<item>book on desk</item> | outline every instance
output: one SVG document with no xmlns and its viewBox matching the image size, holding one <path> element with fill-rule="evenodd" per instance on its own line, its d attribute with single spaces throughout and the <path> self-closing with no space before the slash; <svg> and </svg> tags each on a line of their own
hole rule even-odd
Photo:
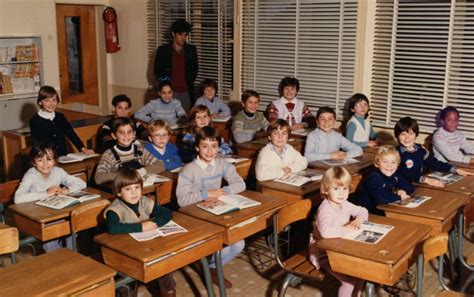
<svg viewBox="0 0 474 297">
<path fill-rule="evenodd" d="M 153 173 L 151 174 L 147 174 L 144 176 L 143 177 L 143 187 L 146 187 L 151 186 L 156 183 L 161 183 L 165 182 L 170 181 L 170 179 L 166 177 L 157 174 L 153 174 Z"/>
<path fill-rule="evenodd" d="M 463 176 L 461 175 L 457 175 L 457 174 L 438 172 L 436 171 L 429 174 L 428 173 L 428 177 L 434 178 L 442 182 L 443 184 L 448 185 L 454 183 L 463 179 Z"/>
<path fill-rule="evenodd" d="M 371 244 L 375 244 L 378 242 L 387 234 L 393 229 L 393 226 L 371 222 L 366 221 L 361 224 L 360 228 L 352 230 L 352 232 L 346 234 L 343 238 Z"/>
<path fill-rule="evenodd" d="M 416 196 L 405 200 L 401 200 L 390 203 L 390 204 L 410 208 L 415 208 L 417 207 L 428 200 L 432 198 L 433 197 L 427 196 Z"/>
<path fill-rule="evenodd" d="M 210 205 L 206 202 L 202 202 L 196 205 L 197 207 L 212 213 L 216 215 L 219 215 L 247 208 L 256 206 L 262 203 L 238 194 L 233 195 L 224 195 L 220 196 L 216 202 Z"/>
<path fill-rule="evenodd" d="M 78 191 L 60 195 L 53 195 L 35 202 L 35 204 L 46 207 L 54 209 L 61 209 L 93 199 L 99 198 L 100 196 L 99 194 L 95 194 L 84 191 Z"/>
<path fill-rule="evenodd" d="M 174 234 L 186 232 L 188 232 L 189 231 L 172 220 L 171 219 L 168 223 L 158 228 L 151 230 L 139 232 L 131 233 L 130 234 L 131 237 L 138 241 L 145 241 L 150 240 L 157 237 L 161 237 L 168 236 Z"/>
<path fill-rule="evenodd" d="M 343 160 L 328 159 L 326 160 L 321 160 L 321 163 L 331 166 L 342 166 L 347 165 L 354 164 L 359 162 L 359 160 L 352 158 L 347 158 Z"/>
<path fill-rule="evenodd" d="M 92 158 L 100 155 L 95 153 L 94 154 L 76 153 L 70 153 L 65 156 L 61 156 L 58 158 L 58 162 L 64 164 L 68 163 L 79 162 L 89 158 Z"/>
<path fill-rule="evenodd" d="M 290 173 L 276 179 L 274 179 L 274 181 L 290 185 L 297 186 L 301 186 L 312 181 L 316 181 L 322 179 L 322 174 L 315 173 L 308 171 L 303 171 L 305 170 L 295 173 Z"/>
</svg>

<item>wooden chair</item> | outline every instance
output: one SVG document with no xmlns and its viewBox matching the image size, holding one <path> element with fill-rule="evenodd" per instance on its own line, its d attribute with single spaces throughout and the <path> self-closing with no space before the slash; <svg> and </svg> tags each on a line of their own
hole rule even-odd
<svg viewBox="0 0 474 297">
<path fill-rule="evenodd" d="M 13 180 L 0 184 L 0 223 L 5 223 L 5 212 L 4 214 L 5 205 L 11 203 L 13 200 L 14 194 L 18 187 L 20 180 Z M 26 246 L 30 246 L 33 252 L 33 256 L 37 253 L 33 244 L 36 240 L 33 236 L 23 236 L 19 241 L 20 247 Z"/>
<path fill-rule="evenodd" d="M 73 250 L 77 252 L 78 251 L 77 242 L 77 233 L 83 230 L 89 229 L 101 225 L 104 221 L 103 212 L 110 203 L 110 201 L 105 199 L 101 199 L 90 203 L 88 203 L 72 211 L 70 219 L 73 246 Z"/>
<path fill-rule="evenodd" d="M 362 175 L 360 174 L 354 174 L 356 175 L 352 175 L 351 180 L 350 186 L 349 187 L 350 193 L 355 193 L 359 185 L 362 180 Z"/>
<path fill-rule="evenodd" d="M 273 242 L 275 259 L 282 269 L 283 268 L 287 273 L 287 274 L 280 288 L 279 297 L 283 297 L 285 294 L 289 284 L 296 285 L 301 281 L 301 278 L 306 278 L 320 281 L 324 281 L 324 274 L 315 268 L 308 259 L 308 249 L 306 248 L 293 256 L 285 260 L 281 259 L 281 253 L 279 243 L 279 237 L 286 227 L 295 222 L 306 220 L 310 213 L 311 205 L 311 201 L 308 199 L 303 199 L 282 208 L 275 214 L 273 218 L 274 238 Z"/>
<path fill-rule="evenodd" d="M 19 234 L 17 228 L 8 226 L 4 224 L 0 224 L 0 253 L 1 255 L 6 254 L 11 254 L 12 264 L 16 264 L 16 259 L 15 252 L 18 250 L 19 246 Z"/>
<path fill-rule="evenodd" d="M 444 257 L 448 252 L 448 233 L 441 233 L 426 240 L 423 245 L 423 250 L 422 261 L 420 258 L 418 261 L 418 276 L 417 291 L 422 293 L 423 282 L 424 266 L 431 260 L 438 257 L 438 279 L 441 286 L 444 290 L 435 296 L 469 296 L 462 293 L 451 291 L 449 287 L 445 284 L 444 279 Z"/>
</svg>

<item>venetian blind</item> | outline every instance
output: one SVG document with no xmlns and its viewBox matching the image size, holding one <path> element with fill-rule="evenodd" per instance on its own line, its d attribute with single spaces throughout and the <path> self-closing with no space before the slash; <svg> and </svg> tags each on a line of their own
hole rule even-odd
<svg viewBox="0 0 474 297">
<path fill-rule="evenodd" d="M 199 71 L 196 80 L 196 90 L 199 90 L 199 84 L 203 79 L 208 78 L 214 79 L 218 82 L 219 92 L 219 96 L 223 99 L 229 99 L 229 93 L 232 87 L 232 78 L 233 48 L 232 44 L 233 36 L 233 7 L 232 0 L 155 0 L 147 2 L 147 19 L 148 41 L 147 45 L 150 65 L 153 65 L 156 49 L 160 45 L 171 41 L 170 26 L 177 19 L 185 19 L 192 24 L 193 28 L 189 38 L 189 42 L 197 47 L 199 64 Z"/>
<path fill-rule="evenodd" d="M 464 131 L 472 138 L 474 134 L 471 127 L 474 120 L 473 92 L 474 72 L 474 2 L 459 2 L 446 0 L 436 1 L 407 0 L 393 1 L 384 1 L 378 0 L 376 7 L 374 58 L 371 91 L 371 103 L 373 123 L 391 128 L 401 117 L 411 116 L 419 122 L 421 131 L 431 133 L 436 126 L 436 116 L 439 110 L 448 105 L 456 106 L 461 112 L 460 130 Z"/>
<path fill-rule="evenodd" d="M 281 0 L 243 0 L 242 7 L 242 90 L 253 89 L 259 92 L 263 103 L 259 108 L 264 109 L 268 103 L 278 98 L 278 83 L 285 76 L 294 76 L 300 80 L 300 90 L 298 97 L 306 102 L 314 113 L 321 106 L 327 105 L 335 108 L 341 115 L 346 99 L 353 93 L 357 18 L 357 0 L 301 0 L 297 1 Z"/>
</svg>

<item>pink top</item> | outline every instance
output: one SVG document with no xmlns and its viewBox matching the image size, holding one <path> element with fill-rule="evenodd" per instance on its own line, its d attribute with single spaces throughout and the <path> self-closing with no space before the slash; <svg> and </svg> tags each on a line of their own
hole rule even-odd
<svg viewBox="0 0 474 297">
<path fill-rule="evenodd" d="M 313 265 L 318 269 L 320 268 L 319 263 L 319 257 L 325 255 L 324 251 L 320 250 L 316 247 L 316 243 L 319 239 L 326 238 L 336 238 L 345 236 L 346 231 L 343 227 L 350 222 L 351 218 L 355 218 L 365 222 L 368 218 L 368 211 L 363 207 L 357 206 L 346 200 L 339 206 L 332 204 L 326 198 L 321 204 L 318 210 L 313 226 L 313 236 L 311 237 L 309 251 L 309 258 Z"/>
</svg>

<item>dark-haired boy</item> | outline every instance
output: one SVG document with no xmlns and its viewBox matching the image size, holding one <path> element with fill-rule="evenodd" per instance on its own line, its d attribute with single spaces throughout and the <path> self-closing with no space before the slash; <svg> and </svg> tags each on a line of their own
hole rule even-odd
<svg viewBox="0 0 474 297">
<path fill-rule="evenodd" d="M 443 183 L 437 179 L 424 175 L 428 170 L 444 172 L 448 172 L 461 175 L 471 175 L 472 173 L 455 167 L 449 164 L 437 160 L 434 155 L 420 145 L 415 143 L 417 137 L 419 133 L 419 127 L 416 120 L 409 117 L 403 117 L 395 124 L 394 131 L 395 136 L 399 144 L 397 148 L 401 158 L 401 161 L 397 172 L 410 182 L 414 182 L 425 183 L 432 186 L 439 187 L 444 187 Z"/>
<path fill-rule="evenodd" d="M 113 108 L 112 112 L 114 116 L 109 120 L 104 123 L 100 129 L 97 135 L 97 143 L 100 151 L 104 151 L 112 147 L 116 144 L 116 140 L 112 136 L 113 121 L 117 118 L 122 117 L 130 118 L 130 109 L 132 105 L 130 98 L 126 95 L 122 94 L 114 97 L 112 101 Z M 145 129 L 138 121 L 136 124 L 136 134 L 140 139 Z"/>
</svg>

